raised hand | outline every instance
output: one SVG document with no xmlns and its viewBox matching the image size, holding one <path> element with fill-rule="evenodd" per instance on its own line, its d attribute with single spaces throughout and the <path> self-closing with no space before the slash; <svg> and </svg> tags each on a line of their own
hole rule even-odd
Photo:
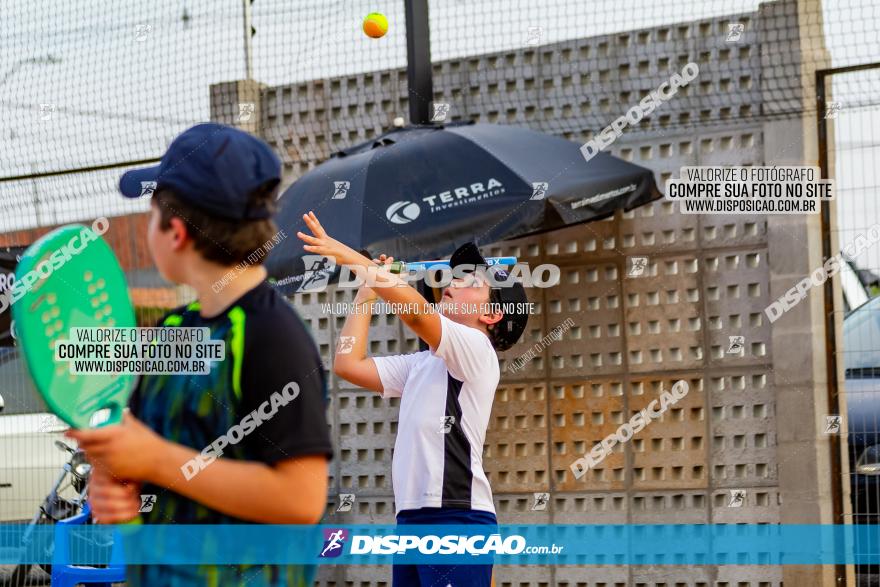
<svg viewBox="0 0 880 587">
<path fill-rule="evenodd" d="M 333 238 L 328 235 L 318 220 L 314 212 L 310 212 L 302 216 L 312 235 L 297 231 L 297 236 L 306 244 L 302 247 L 306 251 L 334 259 L 337 264 L 344 265 L 355 265 L 362 266 L 370 264 L 370 260 L 348 246 Z"/>
</svg>

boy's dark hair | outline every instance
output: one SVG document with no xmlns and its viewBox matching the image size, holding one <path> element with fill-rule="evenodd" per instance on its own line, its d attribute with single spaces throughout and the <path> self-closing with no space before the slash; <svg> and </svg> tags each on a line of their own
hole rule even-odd
<svg viewBox="0 0 880 587">
<path fill-rule="evenodd" d="M 493 347 L 496 351 L 501 352 L 508 350 L 514 343 L 504 339 L 501 335 L 500 326 L 502 324 L 503 320 L 499 322 L 488 326 L 488 336 Z M 497 289 L 490 289 L 489 302 L 494 307 L 502 307 L 502 302 Z"/>
<path fill-rule="evenodd" d="M 497 326 L 496 325 L 492 325 L 488 327 L 488 335 L 490 339 L 491 344 L 496 351 L 501 352 L 508 350 L 513 345 L 506 341 L 502 340 L 499 334 L 496 330 Z"/>
<path fill-rule="evenodd" d="M 488 335 L 494 349 L 499 352 L 506 351 L 512 347 L 520 340 L 528 322 L 528 316 L 527 309 L 528 299 L 521 283 L 504 271 L 503 274 L 507 276 L 507 285 L 498 288 L 494 287 L 490 288 L 489 302 L 492 307 L 500 310 L 503 315 L 500 321 L 488 326 Z"/>
<path fill-rule="evenodd" d="M 207 260 L 226 266 L 234 266 L 244 261 L 271 239 L 278 231 L 274 222 L 270 219 L 244 221 L 227 219 L 205 211 L 182 200 L 170 190 L 164 188 L 154 192 L 153 199 L 157 206 L 159 214 L 159 226 L 163 231 L 170 228 L 171 219 L 175 217 L 180 218 L 186 225 L 194 243 L 194 248 Z M 250 202 L 274 207 L 278 188 L 277 182 L 271 182 L 257 189 L 248 196 Z M 257 264 L 261 263 L 264 257 L 260 256 Z"/>
</svg>

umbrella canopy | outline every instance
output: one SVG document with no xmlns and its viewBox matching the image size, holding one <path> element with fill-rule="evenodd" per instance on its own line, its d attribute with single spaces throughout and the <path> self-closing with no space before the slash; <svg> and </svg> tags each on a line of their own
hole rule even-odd
<svg viewBox="0 0 880 587">
<path fill-rule="evenodd" d="M 444 258 L 466 241 L 486 244 L 606 217 L 619 208 L 627 210 L 660 197 L 651 170 L 601 153 L 586 162 L 578 143 L 522 128 L 485 124 L 464 123 L 441 126 L 414 126 L 393 130 L 373 140 L 338 153 L 299 179 L 283 193 L 275 223 L 290 235 L 305 228 L 301 215 L 312 209 L 330 235 L 356 249 L 387 254 L 408 261 Z M 305 270 L 302 243 L 294 237 L 285 239 L 271 250 L 265 266 L 282 287 L 295 292 Z"/>
</svg>

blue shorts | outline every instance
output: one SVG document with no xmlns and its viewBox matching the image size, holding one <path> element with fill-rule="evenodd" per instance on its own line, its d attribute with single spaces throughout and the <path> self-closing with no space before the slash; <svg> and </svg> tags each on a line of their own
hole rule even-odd
<svg viewBox="0 0 880 587">
<path fill-rule="evenodd" d="M 398 565 L 393 565 L 392 587 L 446 587 L 450 585 L 457 587 L 491 587 L 492 565 Z M 397 525 L 440 525 L 444 524 L 463 525 L 478 524 L 494 526 L 493 532 L 497 530 L 497 519 L 493 513 L 479 510 L 448 508 L 422 508 L 414 510 L 404 510 L 397 514 Z"/>
</svg>

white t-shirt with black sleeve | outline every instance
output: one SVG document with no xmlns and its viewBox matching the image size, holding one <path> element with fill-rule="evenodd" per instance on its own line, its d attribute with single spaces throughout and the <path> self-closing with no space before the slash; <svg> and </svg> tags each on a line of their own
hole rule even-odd
<svg viewBox="0 0 880 587">
<path fill-rule="evenodd" d="M 492 492 L 482 466 L 482 451 L 500 373 L 497 355 L 487 335 L 477 329 L 457 323 L 440 314 L 442 333 L 438 347 L 433 351 L 373 358 L 384 390 L 383 397 L 401 397 L 398 428 L 392 464 L 392 478 L 397 512 L 426 507 L 444 507 L 494 512 Z"/>
</svg>

